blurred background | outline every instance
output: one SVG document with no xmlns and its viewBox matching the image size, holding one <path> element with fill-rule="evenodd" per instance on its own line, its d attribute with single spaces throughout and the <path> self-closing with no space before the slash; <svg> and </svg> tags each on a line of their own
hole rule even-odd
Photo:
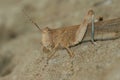
<svg viewBox="0 0 120 80">
<path fill-rule="evenodd" d="M 28 49 L 28 43 L 31 43 L 28 41 L 32 41 L 31 46 L 35 46 L 35 50 L 37 47 L 39 50 L 39 45 L 36 46 L 32 44 L 36 44 L 39 43 L 39 37 L 40 35 L 38 30 L 26 17 L 23 12 L 23 9 L 33 20 L 42 28 L 43 28 L 47 26 L 51 28 L 55 28 L 63 26 L 67 26 L 71 25 L 80 24 L 80 23 L 83 18 L 85 14 L 89 9 L 93 9 L 95 11 L 96 17 L 99 16 L 103 16 L 104 20 L 120 17 L 120 0 L 0 0 L 0 76 L 1 76 L 0 80 L 7 74 L 11 73 L 13 68 L 17 63 L 13 62 L 16 60 L 22 55 L 23 58 L 23 52 L 25 56 L 25 51 L 21 52 L 24 47 L 27 46 L 26 48 L 26 52 L 32 48 Z M 14 58 L 12 57 L 16 55 L 19 54 L 19 56 Z M 111 80 L 108 78 L 104 78 L 109 80 Z M 33 35 L 35 33 L 38 35 Z M 15 78 L 14 80 L 19 80 Z M 28 37 L 29 35 L 29 38 L 25 38 Z M 23 41 L 26 40 L 25 42 Z M 93 80 L 95 79 L 90 79 Z M 20 44 L 21 42 L 21 46 Z"/>
</svg>

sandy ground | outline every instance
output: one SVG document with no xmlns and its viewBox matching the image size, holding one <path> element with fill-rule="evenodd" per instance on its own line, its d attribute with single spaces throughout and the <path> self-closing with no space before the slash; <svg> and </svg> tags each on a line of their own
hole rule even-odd
<svg viewBox="0 0 120 80">
<path fill-rule="evenodd" d="M 46 59 L 48 54 L 43 53 L 41 44 L 40 46 L 41 35 L 38 30 L 34 26 L 34 25 L 30 23 L 23 13 L 23 10 L 35 21 L 43 28 L 47 26 L 51 28 L 55 28 L 63 26 L 67 26 L 77 24 L 79 24 L 87 10 L 91 8 L 95 10 L 96 16 L 102 16 L 106 19 L 114 18 L 119 17 L 120 9 L 119 11 L 120 5 L 119 6 L 120 1 L 118 0 L 84 0 L 12 0 L 8 1 L 6 0 L 2 1 L 2 0 L 0 2 L 0 80 L 120 80 L 120 39 L 104 41 L 97 41 L 97 45 L 95 46 L 92 45 L 91 42 L 83 43 L 72 48 L 75 54 L 75 57 L 71 59 L 65 50 L 61 50 L 57 51 L 55 55 L 49 62 L 49 64 L 46 64 Z"/>
</svg>

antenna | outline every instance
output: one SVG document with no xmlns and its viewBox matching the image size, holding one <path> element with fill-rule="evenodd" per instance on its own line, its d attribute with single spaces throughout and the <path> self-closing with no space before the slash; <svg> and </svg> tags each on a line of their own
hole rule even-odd
<svg viewBox="0 0 120 80">
<path fill-rule="evenodd" d="M 24 16 L 25 15 L 29 20 L 29 21 L 33 23 L 40 31 L 41 33 L 42 31 L 37 23 L 32 20 L 26 13 L 23 9 Z"/>
</svg>

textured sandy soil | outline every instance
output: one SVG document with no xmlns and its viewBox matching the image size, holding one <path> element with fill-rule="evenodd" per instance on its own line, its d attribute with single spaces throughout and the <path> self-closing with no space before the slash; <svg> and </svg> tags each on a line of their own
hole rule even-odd
<svg viewBox="0 0 120 80">
<path fill-rule="evenodd" d="M 57 51 L 55 55 L 49 62 L 49 64 L 46 64 L 46 59 L 48 54 L 42 52 L 42 46 L 40 45 L 41 35 L 37 29 L 28 20 L 24 15 L 22 11 L 25 10 L 27 14 L 43 28 L 47 26 L 51 28 L 55 28 L 59 27 L 72 25 L 76 24 L 80 24 L 80 22 L 83 18 L 84 15 L 88 9 L 93 8 L 96 13 L 96 16 L 102 16 L 106 19 L 112 18 L 119 17 L 120 9 L 119 11 L 120 5 L 119 6 L 120 1 L 118 0 L 84 0 L 9 0 L 11 1 L 5 0 L 1 0 L 0 3 L 0 80 L 120 80 L 120 39 L 104 41 L 97 41 L 97 45 L 93 46 L 90 42 L 80 44 L 72 48 L 75 54 L 75 58 L 69 58 L 69 56 L 66 51 L 67 50 L 61 50 Z"/>
</svg>

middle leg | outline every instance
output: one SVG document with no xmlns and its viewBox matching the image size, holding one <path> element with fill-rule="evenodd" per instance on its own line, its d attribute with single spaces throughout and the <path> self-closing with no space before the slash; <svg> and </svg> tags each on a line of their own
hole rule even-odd
<svg viewBox="0 0 120 80">
<path fill-rule="evenodd" d="M 66 51 L 67 50 L 70 57 L 74 57 L 74 53 L 72 51 L 69 47 L 65 47 Z"/>
</svg>

